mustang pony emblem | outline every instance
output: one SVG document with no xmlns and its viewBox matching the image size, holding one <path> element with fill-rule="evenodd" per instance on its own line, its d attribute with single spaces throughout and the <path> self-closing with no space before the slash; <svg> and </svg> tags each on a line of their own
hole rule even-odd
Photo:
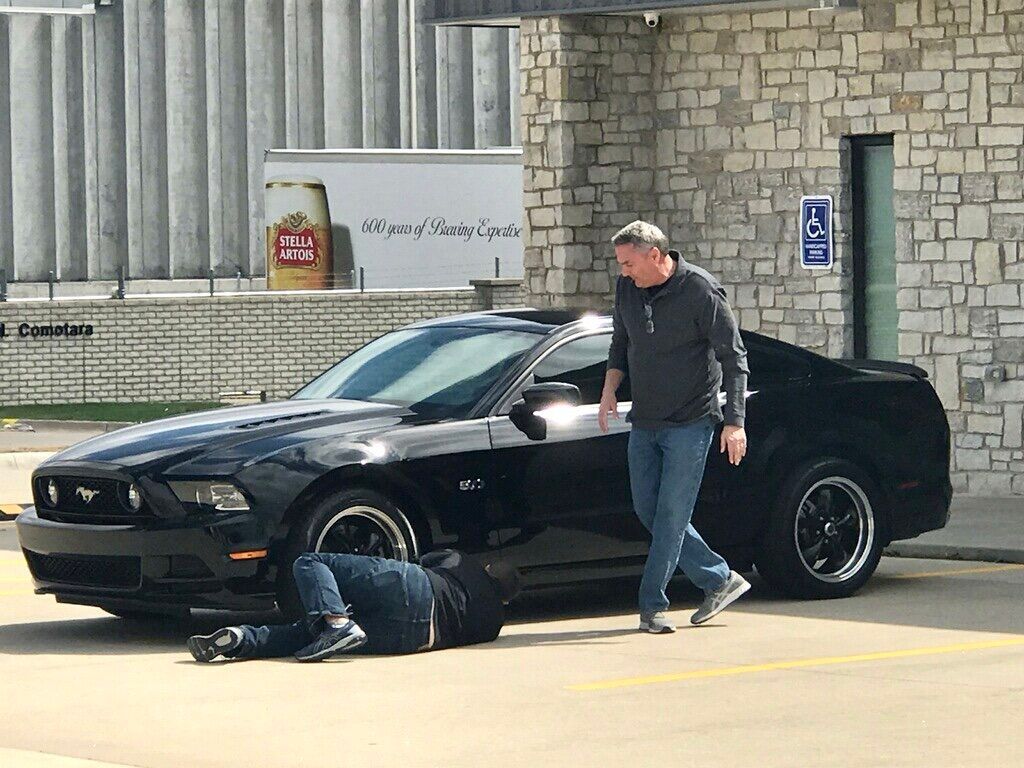
<svg viewBox="0 0 1024 768">
<path fill-rule="evenodd" d="M 76 495 L 80 496 L 86 504 L 89 504 L 95 496 L 99 494 L 99 491 L 90 489 L 83 486 L 78 486 L 76 489 Z"/>
</svg>

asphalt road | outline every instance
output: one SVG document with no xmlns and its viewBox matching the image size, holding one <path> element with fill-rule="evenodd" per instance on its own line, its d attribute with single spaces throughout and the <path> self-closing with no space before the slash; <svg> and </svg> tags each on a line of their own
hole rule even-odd
<svg viewBox="0 0 1024 768">
<path fill-rule="evenodd" d="M 76 760 L 149 767 L 353 765 L 447 766 L 779 766 L 1004 766 L 1024 764 L 1019 714 L 1024 706 L 1024 613 L 1020 609 L 1024 566 L 886 558 L 872 583 L 855 599 L 796 603 L 771 594 L 762 585 L 709 625 L 658 637 L 635 632 L 634 581 L 530 593 L 514 605 L 512 622 L 494 644 L 402 657 L 352 658 L 305 666 L 288 660 L 199 665 L 183 648 L 187 635 L 244 619 L 260 621 L 274 618 L 198 612 L 190 622 L 166 625 L 135 624 L 34 595 L 9 522 L 0 524 L 0 696 L 8 715 L 0 721 L 0 764 L 7 766 L 93 766 Z M 673 585 L 674 619 L 684 623 L 699 596 L 685 583 Z"/>
</svg>

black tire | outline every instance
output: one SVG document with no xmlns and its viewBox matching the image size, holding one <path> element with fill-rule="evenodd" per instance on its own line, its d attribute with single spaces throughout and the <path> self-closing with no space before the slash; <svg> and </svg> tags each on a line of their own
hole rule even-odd
<svg viewBox="0 0 1024 768">
<path fill-rule="evenodd" d="M 419 557 L 419 540 L 413 526 L 401 509 L 383 494 L 369 488 L 352 488 L 331 493 L 315 504 L 312 509 L 292 526 L 281 558 L 278 563 L 277 596 L 278 607 L 287 618 L 295 619 L 302 615 L 302 608 L 292 579 L 292 563 L 305 552 L 334 552 L 360 554 L 412 561 Z"/>
<path fill-rule="evenodd" d="M 876 484 L 866 472 L 851 462 L 836 458 L 823 458 L 807 462 L 792 472 L 784 482 L 772 510 L 769 527 L 755 560 L 758 573 L 771 585 L 793 597 L 815 599 L 841 598 L 854 594 L 866 583 L 877 567 L 883 547 L 885 517 L 884 500 Z"/>
<path fill-rule="evenodd" d="M 134 622 L 157 623 L 174 623 L 186 621 L 190 616 L 190 612 L 187 608 L 175 611 L 149 611 L 141 609 L 124 609 L 99 606 L 105 612 L 115 617 Z"/>
</svg>

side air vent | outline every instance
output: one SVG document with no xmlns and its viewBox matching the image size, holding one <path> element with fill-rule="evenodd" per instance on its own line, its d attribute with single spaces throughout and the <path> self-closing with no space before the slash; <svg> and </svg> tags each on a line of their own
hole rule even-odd
<svg viewBox="0 0 1024 768">
<path fill-rule="evenodd" d="M 328 413 L 328 411 L 321 410 L 313 412 L 304 412 L 297 414 L 274 417 L 237 425 L 235 429 L 252 429 L 259 428 L 301 419 L 306 419 Z"/>
</svg>

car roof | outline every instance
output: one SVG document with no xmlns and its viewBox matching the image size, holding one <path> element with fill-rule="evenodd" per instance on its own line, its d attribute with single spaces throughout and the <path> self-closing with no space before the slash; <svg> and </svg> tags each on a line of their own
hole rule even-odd
<svg viewBox="0 0 1024 768">
<path fill-rule="evenodd" d="M 611 312 L 581 308 L 577 309 L 548 309 L 519 308 L 513 309 L 474 312 L 422 321 L 406 327 L 464 327 L 494 330 L 511 330 L 544 335 L 559 333 L 571 334 L 577 331 L 580 325 L 603 328 L 611 326 Z M 834 367 L 835 363 L 828 358 L 804 348 L 750 330 L 740 329 L 741 336 L 748 347 L 753 342 L 768 350 L 774 349 L 785 350 L 802 357 L 810 363 L 825 364 Z"/>
</svg>

